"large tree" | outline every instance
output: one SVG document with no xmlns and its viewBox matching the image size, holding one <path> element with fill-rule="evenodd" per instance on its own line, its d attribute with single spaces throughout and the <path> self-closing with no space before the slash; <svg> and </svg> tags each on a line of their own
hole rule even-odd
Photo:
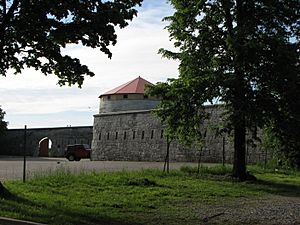
<svg viewBox="0 0 300 225">
<path fill-rule="evenodd" d="M 243 0 L 170 0 L 175 9 L 173 16 L 164 18 L 171 22 L 167 28 L 178 52 L 163 50 L 159 51 L 166 57 L 179 60 L 179 78 L 170 80 L 165 83 L 161 83 L 151 89 L 149 93 L 162 96 L 161 109 L 156 112 L 168 126 L 170 131 L 183 139 L 188 138 L 193 134 L 199 132 L 198 124 L 203 114 L 204 103 L 216 101 L 225 105 L 227 113 L 225 114 L 226 130 L 233 133 L 234 143 L 234 155 L 233 176 L 242 180 L 247 179 L 245 155 L 246 128 L 252 130 L 258 127 L 269 126 L 273 127 L 275 132 L 284 139 L 292 138 L 293 143 L 299 147 L 299 136 L 294 132 L 300 129 L 299 123 L 300 87 L 299 71 L 300 7 L 299 0 L 267 0 L 263 1 Z M 283 134 L 289 137 L 282 137 Z M 296 149 L 299 154 L 300 149 Z"/>
<path fill-rule="evenodd" d="M 0 107 L 0 140 L 2 135 L 3 135 L 3 133 L 7 128 L 7 123 L 8 122 L 4 121 L 4 117 L 5 113 Z M 0 180 L 0 196 L 2 196 L 6 194 L 7 192 L 7 191 L 3 186 Z"/>
<path fill-rule="evenodd" d="M 117 36 L 115 32 L 115 26 L 122 28 L 126 27 L 136 14 L 135 6 L 140 5 L 142 0 L 0 0 L 0 75 L 6 76 L 8 69 L 13 69 L 16 73 L 20 73 L 26 67 L 32 67 L 40 71 L 45 75 L 53 73 L 58 76 L 60 85 L 68 84 L 71 85 L 77 83 L 80 87 L 84 79 L 84 75 L 92 76 L 95 74 L 89 70 L 87 66 L 81 64 L 79 59 L 68 56 L 61 53 L 61 49 L 72 43 L 79 44 L 94 48 L 98 48 L 110 57 L 113 56 L 107 46 L 116 44 Z"/>
</svg>

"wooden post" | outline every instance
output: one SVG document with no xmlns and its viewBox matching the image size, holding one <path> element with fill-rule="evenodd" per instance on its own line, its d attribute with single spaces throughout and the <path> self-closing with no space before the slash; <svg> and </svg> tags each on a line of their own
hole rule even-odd
<svg viewBox="0 0 300 225">
<path fill-rule="evenodd" d="M 166 169 L 168 174 L 169 172 L 169 150 L 171 141 L 170 140 L 168 136 L 167 139 L 167 150 L 164 164 L 164 168 L 163 170 L 165 173 Z"/>
<path fill-rule="evenodd" d="M 222 147 L 222 164 L 224 167 L 225 163 L 225 137 L 223 137 L 223 141 L 222 144 L 223 142 Z"/>
<path fill-rule="evenodd" d="M 202 154 L 203 146 L 201 146 L 199 153 L 198 163 L 197 170 L 197 174 L 201 173 L 200 172 L 200 168 L 201 164 Z"/>
<path fill-rule="evenodd" d="M 24 143 L 23 154 L 24 158 L 23 163 L 23 181 L 25 184 L 26 178 L 26 147 L 27 131 L 27 127 L 25 124 L 24 131 Z"/>
<path fill-rule="evenodd" d="M 268 155 L 268 153 L 267 148 L 265 148 L 265 152 L 264 165 L 264 169 L 268 168 L 267 167 Z"/>
</svg>

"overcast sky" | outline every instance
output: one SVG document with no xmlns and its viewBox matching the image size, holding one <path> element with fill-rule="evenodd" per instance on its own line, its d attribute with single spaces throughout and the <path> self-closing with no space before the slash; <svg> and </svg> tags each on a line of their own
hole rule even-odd
<svg viewBox="0 0 300 225">
<path fill-rule="evenodd" d="M 118 42 L 116 46 L 110 48 L 112 52 L 113 56 L 111 60 L 99 50 L 86 48 L 74 45 L 70 46 L 63 50 L 64 53 L 80 59 L 82 63 L 87 65 L 96 75 L 91 78 L 87 76 L 81 89 L 76 86 L 71 87 L 67 86 L 61 87 L 57 84 L 57 80 L 56 76 L 44 76 L 38 71 L 30 69 L 24 70 L 22 74 L 14 75 L 11 73 L 6 77 L 0 76 L 0 103 L 1 107 L 6 113 L 5 120 L 9 122 L 9 128 L 23 128 L 26 124 L 29 128 L 48 127 L 83 126 L 93 126 L 93 115 L 97 114 L 99 110 L 99 95 L 139 76 L 153 83 L 164 81 L 169 78 L 178 76 L 178 63 L 163 58 L 157 53 L 159 48 L 163 48 L 172 49 L 172 44 L 169 40 L 169 33 L 163 28 L 167 25 L 161 19 L 172 14 L 172 7 L 164 0 L 144 0 L 143 6 L 139 10 L 138 16 L 124 29 L 118 31 Z"/>
</svg>

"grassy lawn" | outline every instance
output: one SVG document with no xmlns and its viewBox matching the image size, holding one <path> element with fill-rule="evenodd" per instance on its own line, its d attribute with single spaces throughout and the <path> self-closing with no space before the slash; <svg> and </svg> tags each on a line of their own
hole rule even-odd
<svg viewBox="0 0 300 225">
<path fill-rule="evenodd" d="M 28 181 L 24 184 L 20 181 L 5 182 L 4 186 L 14 195 L 10 197 L 0 197 L 0 216 L 23 219 L 50 224 L 179 224 L 199 224 L 205 215 L 199 215 L 198 210 L 199 206 L 212 207 L 221 203 L 226 205 L 241 199 L 259 199 L 277 195 L 300 197 L 300 173 L 289 171 L 269 171 L 254 167 L 249 168 L 259 181 L 239 183 L 233 181 L 226 175 L 232 168 L 216 166 L 212 168 L 202 167 L 200 174 L 196 174 L 194 168 L 183 168 L 179 171 L 171 171 L 168 175 L 158 170 L 147 170 L 136 172 L 125 171 L 121 172 L 83 173 L 79 175 L 74 175 L 66 171 L 58 171 L 53 174 L 43 177 L 37 177 Z"/>
</svg>

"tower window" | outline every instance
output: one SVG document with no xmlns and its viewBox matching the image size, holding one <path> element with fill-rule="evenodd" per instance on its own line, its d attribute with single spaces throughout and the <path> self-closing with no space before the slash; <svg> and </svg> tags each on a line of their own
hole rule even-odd
<svg viewBox="0 0 300 225">
<path fill-rule="evenodd" d="M 133 139 L 135 139 L 136 132 L 134 130 L 133 133 Z"/>
<path fill-rule="evenodd" d="M 99 140 L 101 140 L 101 131 L 99 134 Z"/>
<path fill-rule="evenodd" d="M 118 132 L 116 132 L 115 137 L 115 139 L 118 139 Z"/>
<path fill-rule="evenodd" d="M 107 140 L 109 140 L 109 131 L 107 134 Z"/>
<path fill-rule="evenodd" d="M 161 138 L 165 137 L 164 136 L 164 130 L 161 130 Z"/>
<path fill-rule="evenodd" d="M 154 130 L 151 130 L 151 139 L 153 139 L 154 135 Z"/>
<path fill-rule="evenodd" d="M 124 141 L 126 138 L 126 130 L 124 133 Z"/>
</svg>

